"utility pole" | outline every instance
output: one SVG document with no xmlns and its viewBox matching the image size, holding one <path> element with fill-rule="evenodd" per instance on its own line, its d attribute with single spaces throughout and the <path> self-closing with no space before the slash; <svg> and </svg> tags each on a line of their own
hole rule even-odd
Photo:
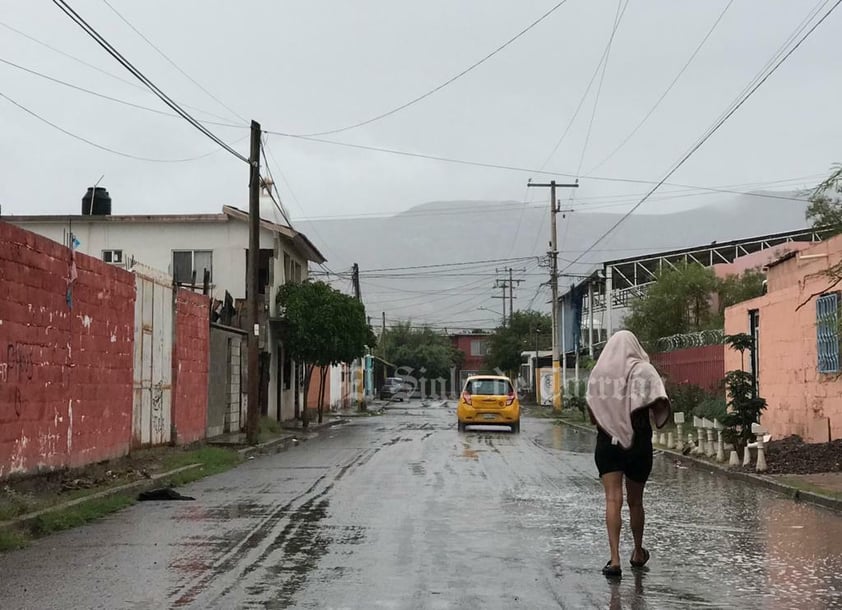
<svg viewBox="0 0 842 610">
<path fill-rule="evenodd" d="M 356 395 L 357 406 L 359 410 L 365 410 L 363 373 L 363 359 L 358 359 L 354 364 L 355 369 Z M 359 265 L 355 262 L 352 267 L 352 281 L 355 298 L 361 301 L 361 293 L 359 271 Z"/>
<path fill-rule="evenodd" d="M 494 288 L 502 288 L 502 296 L 494 296 L 491 298 L 498 299 L 502 299 L 503 312 L 502 315 L 502 326 L 505 327 L 506 325 L 506 291 L 508 284 L 504 281 L 496 280 Z"/>
<path fill-rule="evenodd" d="M 558 254 L 556 216 L 559 211 L 559 207 L 556 197 L 556 188 L 578 188 L 578 182 L 571 184 L 557 184 L 554 179 L 549 183 L 535 183 L 529 182 L 527 186 L 532 187 L 550 188 L 550 208 L 551 226 L 550 245 L 551 269 L 550 282 L 552 290 L 552 303 L 551 307 L 552 327 L 552 353 L 553 385 L 553 408 L 556 412 L 562 409 L 562 402 L 560 378 L 559 355 L 558 284 Z"/>
<path fill-rule="evenodd" d="M 252 121 L 251 126 L 249 163 L 250 167 L 249 188 L 249 239 L 247 285 L 248 313 L 249 332 L 248 337 L 248 395 L 246 426 L 247 442 L 253 446 L 259 442 L 259 417 L 260 413 L 259 396 L 260 386 L 259 363 L 259 305 L 257 292 L 259 280 L 259 239 L 260 217 L 259 200 L 260 178 L 260 155 L 261 127 L 256 121 Z"/>
</svg>

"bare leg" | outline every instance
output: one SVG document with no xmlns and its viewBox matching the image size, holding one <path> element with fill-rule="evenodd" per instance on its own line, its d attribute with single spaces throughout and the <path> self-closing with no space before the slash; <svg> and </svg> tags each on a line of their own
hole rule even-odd
<svg viewBox="0 0 842 610">
<path fill-rule="evenodd" d="M 601 478 L 605 492 L 606 506 L 606 523 L 611 557 L 609 558 L 612 566 L 620 566 L 619 547 L 619 543 L 621 528 L 621 511 L 623 500 L 623 492 L 622 488 L 623 478 L 623 472 L 611 472 L 603 475 Z"/>
<path fill-rule="evenodd" d="M 644 483 L 636 482 L 626 478 L 625 482 L 630 515 L 630 524 L 633 536 L 635 548 L 632 557 L 632 561 L 642 561 L 645 559 L 642 545 L 645 521 L 645 516 L 643 502 Z"/>
</svg>

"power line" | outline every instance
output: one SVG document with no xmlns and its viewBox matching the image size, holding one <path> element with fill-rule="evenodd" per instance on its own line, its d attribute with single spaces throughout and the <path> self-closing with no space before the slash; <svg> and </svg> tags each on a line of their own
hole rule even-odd
<svg viewBox="0 0 842 610">
<path fill-rule="evenodd" d="M 561 0 L 532 23 L 482 58 L 447 80 L 426 92 L 390 110 L 362 121 L 339 128 L 324 131 L 297 135 L 306 136 L 316 136 L 331 135 L 347 131 L 370 124 L 397 113 L 431 96 L 469 73 L 505 49 L 543 21 L 568 1 Z"/>
<path fill-rule="evenodd" d="M 160 99 L 189 123 L 206 136 L 243 162 L 249 163 L 249 159 L 242 155 L 214 134 L 168 96 L 124 57 L 102 36 L 63 0 L 52 0 L 56 5 L 74 22 L 132 74 L 152 91 Z"/>
<path fill-rule="evenodd" d="M 618 0 L 617 12 L 602 64 L 600 77 L 595 96 L 593 107 L 586 134 L 577 170 L 577 178 L 581 171 L 582 167 L 591 135 L 597 111 L 612 46 L 621 21 L 629 4 L 629 0 L 625 0 L 625 4 L 622 6 L 622 0 Z M 575 192 L 571 191 L 571 198 Z"/>
<path fill-rule="evenodd" d="M 388 148 L 342 142 L 304 136 L 299 136 L 277 131 L 266 130 L 263 132 L 272 135 L 349 148 L 422 159 L 455 164 L 550 176 L 558 176 L 570 178 L 576 178 L 575 174 L 571 173 L 484 162 L 474 161 L 400 150 Z M 659 182 L 654 180 L 623 178 L 585 174 L 579 177 L 583 180 L 602 182 L 637 184 L 651 185 Z M 665 182 L 664 185 L 678 187 L 717 191 L 706 187 L 679 183 Z"/>
<path fill-rule="evenodd" d="M 443 267 L 450 267 L 470 265 L 489 264 L 493 264 L 531 260 L 538 258 L 534 256 L 528 256 L 526 257 L 521 257 L 494 259 L 488 259 L 473 261 L 468 261 L 448 263 L 409 266 L 405 267 L 397 267 L 373 269 L 366 270 L 365 273 L 402 270 L 425 269 Z"/>
<path fill-rule="evenodd" d="M 123 157 L 141 161 L 159 163 L 179 163 L 199 160 L 220 152 L 220 148 L 215 149 L 207 153 L 193 157 L 174 159 L 169 159 L 151 158 L 128 153 L 99 144 L 82 136 L 69 131 L 45 118 L 14 100 L 2 92 L 0 92 L 0 96 L 17 107 L 33 117 L 72 138 L 85 143 L 95 148 Z M 249 135 L 246 135 L 237 142 L 244 140 Z"/>
<path fill-rule="evenodd" d="M 177 114 L 154 108 L 138 104 L 119 98 L 114 97 L 91 90 L 48 75 L 5 59 L 0 58 L 0 62 L 9 66 L 72 89 L 85 93 L 110 101 L 138 109 L 169 117 L 182 118 Z M 201 123 L 227 127 L 246 128 L 247 126 L 236 125 L 229 122 L 228 123 L 204 120 Z"/>
<path fill-rule="evenodd" d="M 563 271 L 577 262 L 595 246 L 607 237 L 611 233 L 650 197 L 661 186 L 711 137 L 718 131 L 721 127 L 777 70 L 832 13 L 842 2 L 842 0 L 837 0 L 833 5 L 798 41 L 789 51 L 784 54 L 764 76 L 751 87 L 747 93 L 710 127 L 697 143 L 688 151 L 646 195 L 605 232 L 588 248 L 567 265 Z"/>
<path fill-rule="evenodd" d="M 249 121 L 223 102 L 192 77 L 178 65 L 116 9 L 112 5 L 108 0 L 103 0 L 104 4 L 121 20 L 139 36 L 162 57 L 177 70 L 212 99 L 227 110 L 233 115 L 246 123 Z"/>
<path fill-rule="evenodd" d="M 609 160 L 632 139 L 640 129 L 648 120 L 673 88 L 681 77 L 689 67 L 715 30 L 735 0 L 728 0 L 727 3 L 702 39 L 667 87 L 649 110 L 626 137 L 621 141 L 615 149 L 594 167 L 589 171 L 595 171 Z"/>
<path fill-rule="evenodd" d="M 0 22 L 0 26 L 54 52 L 100 73 L 113 79 L 121 82 L 146 93 L 151 93 L 147 88 L 134 82 L 130 81 L 66 52 L 40 40 L 4 22 Z M 188 108 L 219 119 L 226 119 L 226 117 L 186 104 L 181 103 L 183 107 Z M 248 128 L 248 125 L 237 125 L 237 127 Z"/>
<path fill-rule="evenodd" d="M 546 166 L 555 154 L 567 136 L 580 111 L 585 102 L 593 84 L 597 77 L 603 64 L 606 60 L 611 47 L 618 23 L 615 17 L 615 25 L 608 42 L 605 47 L 602 54 L 580 99 L 574 112 L 561 135 L 556 142 L 552 150 L 547 156 L 539 169 L 544 170 Z M 575 177 L 572 174 L 568 177 Z"/>
</svg>

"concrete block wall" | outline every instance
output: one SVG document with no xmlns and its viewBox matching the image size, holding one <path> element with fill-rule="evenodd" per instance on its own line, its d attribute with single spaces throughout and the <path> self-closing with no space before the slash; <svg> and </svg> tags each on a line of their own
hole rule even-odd
<svg viewBox="0 0 842 610">
<path fill-rule="evenodd" d="M 0 221 L 0 341 L 0 477 L 46 469 L 81 465 L 127 454 L 131 435 L 135 281 L 131 273 L 77 253 L 78 277 L 71 289 L 71 307 L 66 300 L 71 251 L 60 244 Z"/>
<path fill-rule="evenodd" d="M 173 388 L 172 417 L 175 443 L 186 444 L 205 438 L 207 427 L 208 397 L 208 383 L 210 348 L 209 325 L 209 309 L 210 305 L 208 297 L 182 289 L 178 289 L 175 296 L 175 311 L 174 322 L 175 328 L 173 364 Z"/>
</svg>

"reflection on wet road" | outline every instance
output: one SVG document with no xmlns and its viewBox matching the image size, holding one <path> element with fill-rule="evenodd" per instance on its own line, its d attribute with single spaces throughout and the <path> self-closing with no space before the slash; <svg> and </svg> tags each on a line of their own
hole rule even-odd
<svg viewBox="0 0 842 610">
<path fill-rule="evenodd" d="M 826 510 L 793 502 L 768 491 L 658 458 L 647 493 L 647 546 L 653 554 L 648 570 L 636 573 L 626 566 L 620 583 L 607 582 L 599 570 L 608 558 L 602 519 L 602 494 L 591 455 L 594 438 L 588 433 L 557 427 L 547 420 L 525 419 L 520 436 L 484 428 L 457 433 L 452 409 L 406 404 L 378 417 L 356 419 L 288 452 L 252 461 L 235 470 L 189 486 L 184 492 L 198 499 L 190 503 L 143 503 L 96 524 L 39 541 L 27 550 L 0 556 L 0 608 L 529 608 L 842 608 L 842 517 Z M 631 553 L 630 531 L 623 529 L 623 556 Z"/>
</svg>

